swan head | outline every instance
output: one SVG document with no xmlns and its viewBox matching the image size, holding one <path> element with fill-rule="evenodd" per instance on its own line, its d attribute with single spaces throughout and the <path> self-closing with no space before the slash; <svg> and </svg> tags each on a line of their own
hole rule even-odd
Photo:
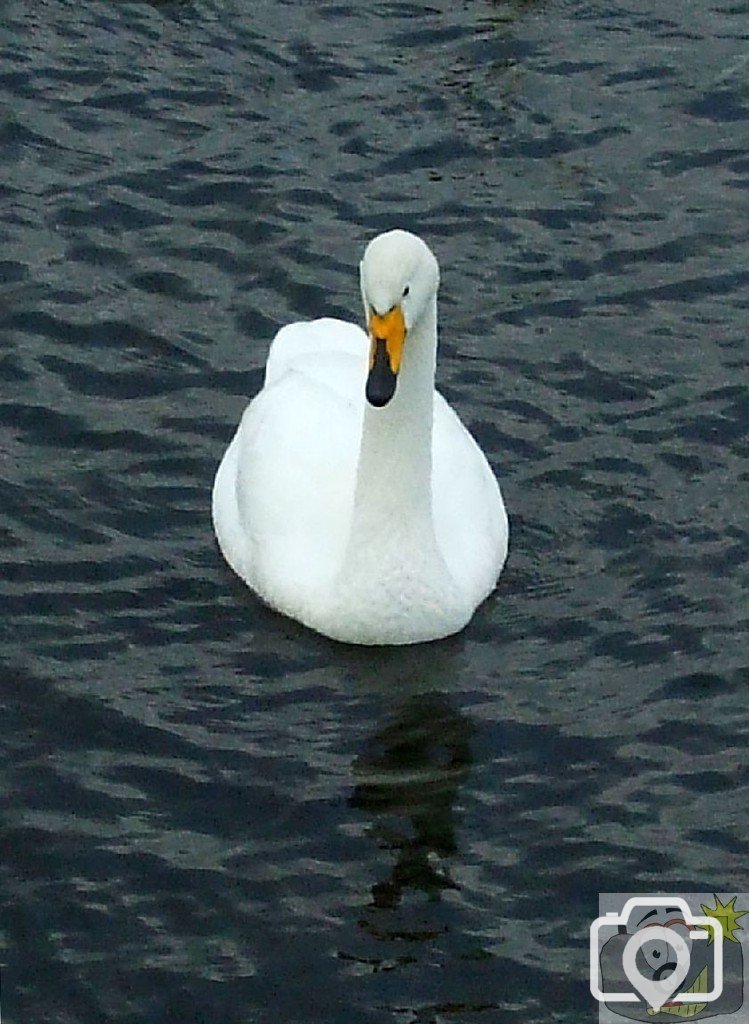
<svg viewBox="0 0 749 1024">
<path fill-rule="evenodd" d="M 369 371 L 365 396 L 371 405 L 382 408 L 395 394 L 398 375 L 408 334 L 429 309 L 436 295 L 439 282 L 439 270 L 437 261 L 428 246 L 417 236 L 402 230 L 394 230 L 376 236 L 367 246 L 360 265 L 361 288 L 370 341 Z"/>
</svg>

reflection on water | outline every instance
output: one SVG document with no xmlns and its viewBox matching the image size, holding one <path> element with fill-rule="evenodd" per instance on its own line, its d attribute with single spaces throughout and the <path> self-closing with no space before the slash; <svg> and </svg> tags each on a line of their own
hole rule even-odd
<svg viewBox="0 0 749 1024">
<path fill-rule="evenodd" d="M 368 832 L 381 849 L 392 851 L 396 858 L 389 877 L 372 886 L 372 905 L 380 909 L 398 906 L 406 890 L 418 890 L 436 898 L 442 889 L 456 886 L 449 876 L 449 865 L 444 861 L 457 850 L 454 800 L 472 762 L 470 745 L 471 727 L 465 716 L 456 712 L 447 698 L 437 694 L 412 698 L 395 709 L 388 722 L 368 741 L 366 751 L 354 761 L 355 790 L 349 801 L 352 807 L 366 811 L 372 823 Z"/>
</svg>

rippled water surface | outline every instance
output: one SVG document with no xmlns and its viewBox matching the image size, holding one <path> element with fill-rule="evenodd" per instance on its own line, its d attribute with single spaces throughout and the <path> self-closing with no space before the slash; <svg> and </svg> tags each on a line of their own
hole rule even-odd
<svg viewBox="0 0 749 1024">
<path fill-rule="evenodd" d="M 602 891 L 748 889 L 748 605 L 749 5 L 741 0 L 582 2 L 540 0 L 391 3 L 211 0 L 149 4 L 75 0 L 0 2 L 0 236 L 2 625 L 6 666 L 0 683 L 3 827 L 0 869 L 3 1021 L 66 1023 L 573 1022 L 594 1018 L 587 986 L 587 929 Z M 460 637 L 415 649 L 374 651 L 337 646 L 266 610 L 234 579 L 216 550 L 209 518 L 211 478 L 248 397 L 258 389 L 268 342 L 282 323 L 324 314 L 360 317 L 356 268 L 365 240 L 396 224 L 422 233 L 442 261 L 440 386 L 478 437 L 500 477 L 512 522 L 512 554 L 499 588 Z"/>
</svg>

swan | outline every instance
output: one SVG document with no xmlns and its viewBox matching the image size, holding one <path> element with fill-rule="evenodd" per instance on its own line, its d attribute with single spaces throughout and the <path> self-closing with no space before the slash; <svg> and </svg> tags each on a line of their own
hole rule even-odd
<svg viewBox="0 0 749 1024">
<path fill-rule="evenodd" d="M 263 388 L 247 407 L 219 467 L 213 488 L 213 522 L 221 553 L 238 576 L 272 608 L 335 640 L 362 645 L 400 645 L 434 640 L 460 631 L 496 585 L 507 554 L 508 522 L 499 486 L 480 447 L 435 387 L 439 269 L 434 255 L 419 237 L 400 229 L 376 236 L 366 248 L 359 270 L 367 333 L 356 325 L 330 318 L 291 324 L 280 329 L 269 350 Z"/>
</svg>

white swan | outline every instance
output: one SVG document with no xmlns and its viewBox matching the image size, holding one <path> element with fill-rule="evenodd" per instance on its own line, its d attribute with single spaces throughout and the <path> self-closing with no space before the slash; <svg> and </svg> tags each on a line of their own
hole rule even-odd
<svg viewBox="0 0 749 1024">
<path fill-rule="evenodd" d="M 269 352 L 263 389 L 247 408 L 219 468 L 213 490 L 213 520 L 220 548 L 233 570 L 273 608 L 336 640 L 359 644 L 405 644 L 436 639 L 459 631 L 495 586 L 507 553 L 508 523 L 499 487 L 482 451 L 434 386 L 437 339 L 438 264 L 423 240 L 398 229 L 376 237 L 367 247 L 359 270 L 369 337 L 355 325 L 332 319 L 292 324 L 279 331 Z"/>
</svg>

